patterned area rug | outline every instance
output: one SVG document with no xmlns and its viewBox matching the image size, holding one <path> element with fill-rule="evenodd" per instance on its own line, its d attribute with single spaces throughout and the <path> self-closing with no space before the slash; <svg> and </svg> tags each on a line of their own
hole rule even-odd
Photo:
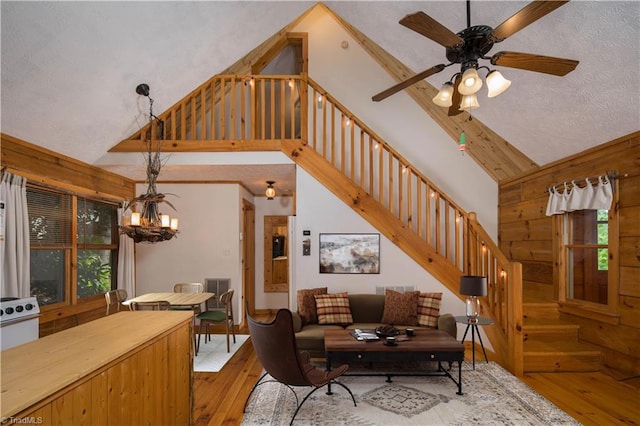
<svg viewBox="0 0 640 426">
<path fill-rule="evenodd" d="M 236 342 L 234 345 L 232 336 L 230 336 L 230 352 L 227 352 L 226 341 L 226 334 L 211 334 L 211 340 L 204 344 L 204 334 L 202 337 L 198 355 L 194 357 L 194 372 L 218 372 L 242 345 L 248 339 L 249 335 L 236 335 Z"/>
<path fill-rule="evenodd" d="M 385 377 L 354 376 L 341 378 L 341 382 L 350 388 L 356 399 L 356 408 L 347 392 L 339 386 L 332 386 L 333 395 L 327 395 L 324 389 L 317 390 L 304 404 L 297 415 L 295 424 L 300 425 L 519 425 L 580 425 L 574 419 L 495 363 L 482 363 L 477 363 L 474 371 L 468 363 L 463 363 L 463 395 L 456 395 L 457 387 L 448 377 L 417 377 L 397 376 L 392 378 L 392 383 L 387 383 Z M 271 382 L 258 386 L 247 408 L 242 424 L 247 426 L 260 425 L 288 425 L 296 408 L 293 393 L 284 385 Z M 295 388 L 300 402 L 311 388 Z"/>
</svg>

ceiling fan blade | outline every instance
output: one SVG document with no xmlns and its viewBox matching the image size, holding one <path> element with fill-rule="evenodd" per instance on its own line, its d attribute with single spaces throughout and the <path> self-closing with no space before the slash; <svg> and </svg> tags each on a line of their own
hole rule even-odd
<svg viewBox="0 0 640 426">
<path fill-rule="evenodd" d="M 502 51 L 495 54 L 491 57 L 491 64 L 496 65 L 549 74 L 559 76 L 563 76 L 574 70 L 579 63 L 579 61 L 567 59 L 517 52 Z"/>
<path fill-rule="evenodd" d="M 419 33 L 445 47 L 453 47 L 464 42 L 463 39 L 441 24 L 421 11 L 419 11 L 413 14 L 407 15 L 399 21 L 400 24 Z"/>
<path fill-rule="evenodd" d="M 458 86 L 462 78 L 459 74 L 454 81 L 454 91 L 452 95 L 452 104 L 449 108 L 448 112 L 448 116 L 454 116 L 458 115 L 464 111 L 459 109 L 462 98 L 462 96 L 458 90 Z"/>
<path fill-rule="evenodd" d="M 500 42 L 553 11 L 568 2 L 570 0 L 555 1 L 539 0 L 535 0 L 506 20 L 493 30 L 492 37 L 496 42 Z"/>
<path fill-rule="evenodd" d="M 397 84 L 375 95 L 372 98 L 373 101 L 378 102 L 385 99 L 390 96 L 405 88 L 410 86 L 428 77 L 441 71 L 445 68 L 445 64 L 439 64 L 413 76 L 408 79 Z"/>
</svg>

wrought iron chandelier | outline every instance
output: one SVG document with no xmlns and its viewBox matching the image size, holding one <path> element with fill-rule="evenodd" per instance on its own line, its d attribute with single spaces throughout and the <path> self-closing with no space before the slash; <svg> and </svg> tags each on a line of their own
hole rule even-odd
<svg viewBox="0 0 640 426">
<path fill-rule="evenodd" d="M 157 192 L 156 184 L 162 165 L 162 159 L 160 153 L 161 143 L 164 138 L 164 122 L 153 114 L 153 100 L 149 95 L 149 86 L 143 83 L 137 86 L 136 93 L 147 97 L 150 105 L 149 120 L 149 125 L 145 135 L 146 147 L 146 181 L 148 185 L 146 193 L 132 199 L 124 205 L 123 224 L 119 228 L 121 234 L 125 234 L 133 239 L 135 243 L 154 243 L 172 239 L 178 232 L 178 220 L 160 212 L 160 206 L 163 202 L 176 211 L 172 204 L 165 199 L 165 195 Z M 132 211 L 129 216 L 126 211 Z M 152 134 L 155 129 L 155 138 Z"/>
</svg>

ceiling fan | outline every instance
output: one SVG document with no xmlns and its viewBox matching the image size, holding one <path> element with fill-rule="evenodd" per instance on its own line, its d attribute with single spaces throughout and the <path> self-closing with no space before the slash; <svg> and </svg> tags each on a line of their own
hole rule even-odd
<svg viewBox="0 0 640 426">
<path fill-rule="evenodd" d="M 436 65 L 409 78 L 373 96 L 372 100 L 378 102 L 430 76 L 440 72 L 451 65 L 460 64 L 460 71 L 452 76 L 433 100 L 438 106 L 449 107 L 449 115 L 456 115 L 465 110 L 479 107 L 476 95 L 483 84 L 477 71 L 485 68 L 488 72 L 486 79 L 489 90 L 488 97 L 497 96 L 509 87 L 510 83 L 499 72 L 480 65 L 479 60 L 488 60 L 493 65 L 515 68 L 559 76 L 563 76 L 575 69 L 579 62 L 574 60 L 517 52 L 501 51 L 490 56 L 486 56 L 494 44 L 502 41 L 568 2 L 569 0 L 556 1 L 536 0 L 530 3 L 495 28 L 485 25 L 470 25 L 470 0 L 467 0 L 467 28 L 455 34 L 422 11 L 407 15 L 399 21 L 400 24 L 432 40 L 446 48 L 446 57 L 449 63 Z"/>
</svg>

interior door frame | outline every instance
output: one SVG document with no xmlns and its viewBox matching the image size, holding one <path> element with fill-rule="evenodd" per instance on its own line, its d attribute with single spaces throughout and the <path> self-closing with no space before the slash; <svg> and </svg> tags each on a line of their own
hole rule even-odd
<svg viewBox="0 0 640 426">
<path fill-rule="evenodd" d="M 242 211 L 243 215 L 242 224 L 242 279 L 243 285 L 241 309 L 243 313 L 241 325 L 245 325 L 247 312 L 251 315 L 255 315 L 255 297 L 256 293 L 255 284 L 255 205 L 244 198 L 242 201 Z"/>
</svg>

